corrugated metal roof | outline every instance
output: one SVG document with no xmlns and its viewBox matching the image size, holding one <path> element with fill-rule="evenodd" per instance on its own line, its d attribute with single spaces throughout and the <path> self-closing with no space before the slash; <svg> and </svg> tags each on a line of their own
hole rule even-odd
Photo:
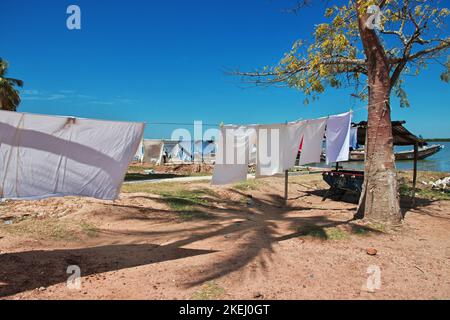
<svg viewBox="0 0 450 320">
<path fill-rule="evenodd" d="M 427 142 L 423 139 L 413 134 L 409 131 L 403 126 L 407 122 L 403 121 L 392 121 L 392 128 L 394 141 L 394 145 L 403 146 L 419 144 L 421 146 L 427 145 Z M 365 144 L 367 124 L 368 122 L 364 121 L 357 124 L 352 124 L 353 126 L 358 128 L 358 144 L 363 145 Z"/>
</svg>

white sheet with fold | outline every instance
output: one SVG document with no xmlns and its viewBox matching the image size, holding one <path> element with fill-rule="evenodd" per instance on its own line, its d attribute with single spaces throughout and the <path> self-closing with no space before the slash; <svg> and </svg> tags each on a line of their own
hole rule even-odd
<svg viewBox="0 0 450 320">
<path fill-rule="evenodd" d="M 350 147 L 350 136 L 351 130 L 352 112 L 351 112 L 330 116 L 327 121 L 326 136 L 326 160 L 327 164 L 338 162 L 348 161 L 349 157 Z"/>
<path fill-rule="evenodd" d="M 299 162 L 302 165 L 320 162 L 327 123 L 329 124 L 329 131 L 327 145 L 330 151 L 329 160 L 345 161 L 342 159 L 348 158 L 350 133 L 351 112 L 333 117 L 300 121 L 284 124 L 237 126 L 222 126 L 222 134 L 218 141 L 216 160 L 212 184 L 220 185 L 234 183 L 245 180 L 247 175 L 249 161 L 249 157 L 252 164 L 256 162 L 256 177 L 273 176 L 281 173 L 294 167 L 301 143 L 302 145 Z M 236 158 L 245 159 L 245 161 L 236 162 Z"/>
<path fill-rule="evenodd" d="M 357 137 L 358 132 L 358 128 L 356 127 L 352 128 L 351 127 L 350 134 L 350 147 L 354 149 L 354 150 L 358 149 L 358 135 Z"/>
<path fill-rule="evenodd" d="M 221 129 L 221 134 L 218 140 L 215 166 L 211 184 L 214 185 L 223 185 L 237 183 L 246 180 L 250 155 L 250 148 L 256 143 L 256 129 L 252 126 L 223 126 Z"/>
<path fill-rule="evenodd" d="M 68 195 L 85 196 L 108 200 L 117 199 L 127 169 L 137 150 L 142 139 L 144 124 L 140 123 L 117 122 L 20 113 L 0 111 L 0 198 L 9 199 L 33 199 Z"/>
<path fill-rule="evenodd" d="M 257 177 L 268 176 L 272 176 L 277 174 L 281 174 L 286 170 L 288 170 L 295 166 L 295 161 L 298 153 L 299 145 L 307 123 L 306 121 L 301 121 L 285 124 L 263 125 L 257 126 L 257 141 L 258 156 L 256 174 Z"/>
<path fill-rule="evenodd" d="M 327 118 L 319 118 L 321 119 L 310 120 L 306 120 L 306 125 L 303 131 L 303 143 L 301 152 L 300 157 L 299 164 L 302 165 L 314 163 L 319 163 L 321 159 L 322 147 L 325 131 L 327 120 Z"/>
</svg>

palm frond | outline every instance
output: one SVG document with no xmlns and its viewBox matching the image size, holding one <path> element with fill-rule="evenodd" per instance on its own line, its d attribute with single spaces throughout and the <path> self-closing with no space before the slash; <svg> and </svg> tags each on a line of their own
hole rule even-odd
<svg viewBox="0 0 450 320">
<path fill-rule="evenodd" d="M 23 81 L 18 79 L 12 78 L 7 78 L 3 75 L 7 74 L 8 62 L 2 58 L 0 58 L 0 110 L 16 111 L 21 101 L 20 95 L 18 91 L 15 87 L 23 87 L 24 83 Z"/>
<path fill-rule="evenodd" d="M 19 79 L 9 78 L 3 78 L 13 86 L 23 87 L 24 83 L 23 81 Z"/>
</svg>

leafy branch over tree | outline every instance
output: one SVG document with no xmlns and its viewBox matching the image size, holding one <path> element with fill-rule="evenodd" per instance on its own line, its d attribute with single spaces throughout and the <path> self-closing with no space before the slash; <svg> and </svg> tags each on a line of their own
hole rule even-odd
<svg viewBox="0 0 450 320">
<path fill-rule="evenodd" d="M 277 65 L 263 68 L 254 72 L 244 72 L 237 70 L 235 74 L 242 76 L 244 81 L 258 85 L 282 85 L 301 90 L 306 96 L 305 103 L 315 99 L 328 88 L 353 87 L 355 97 L 368 100 L 368 124 L 365 148 L 366 155 L 365 168 L 365 180 L 361 197 L 356 216 L 380 221 L 397 223 L 402 217 L 400 210 L 393 144 L 390 98 L 392 93 L 400 98 L 400 106 L 410 106 L 403 85 L 404 75 L 417 75 L 430 63 L 438 63 L 444 68 L 440 78 L 447 83 L 450 78 L 450 60 L 447 53 L 450 46 L 450 37 L 444 33 L 450 10 L 442 5 L 443 1 L 411 0 L 335 0 L 323 13 L 329 22 L 319 24 L 314 27 L 313 42 L 307 46 L 304 40 L 297 40 L 290 51 L 286 53 Z M 314 1 L 300 1 L 293 12 L 300 12 Z"/>
</svg>

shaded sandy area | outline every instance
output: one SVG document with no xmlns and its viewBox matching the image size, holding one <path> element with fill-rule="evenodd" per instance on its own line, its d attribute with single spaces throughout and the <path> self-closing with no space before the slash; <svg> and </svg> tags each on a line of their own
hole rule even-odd
<svg viewBox="0 0 450 320">
<path fill-rule="evenodd" d="M 185 175 L 200 174 L 212 174 L 214 167 L 213 165 L 203 163 L 193 164 L 170 164 L 160 165 L 144 163 L 134 162 L 130 164 L 129 173 L 143 173 L 144 170 L 152 170 L 156 173 L 163 174 Z"/>
<path fill-rule="evenodd" d="M 352 195 L 346 196 L 343 202 L 322 199 L 326 187 L 318 173 L 290 178 L 290 201 L 286 207 L 283 202 L 283 180 L 278 178 L 263 179 L 225 188 L 211 187 L 206 183 L 169 184 L 125 186 L 119 200 L 112 202 L 73 197 L 29 202 L 22 201 L 0 204 L 0 297 L 6 299 L 284 299 L 450 299 L 450 201 L 420 198 L 413 208 L 407 198 L 402 201 L 406 216 L 402 227 L 388 230 L 380 225 L 351 221 L 356 206 Z M 71 290 L 66 285 L 69 265 L 79 265 L 82 277 L 80 290 Z M 372 265 L 380 268 L 381 288 L 372 292 L 367 288 L 368 269 Z M 378 251 L 374 256 L 367 254 L 368 247 Z"/>
</svg>

